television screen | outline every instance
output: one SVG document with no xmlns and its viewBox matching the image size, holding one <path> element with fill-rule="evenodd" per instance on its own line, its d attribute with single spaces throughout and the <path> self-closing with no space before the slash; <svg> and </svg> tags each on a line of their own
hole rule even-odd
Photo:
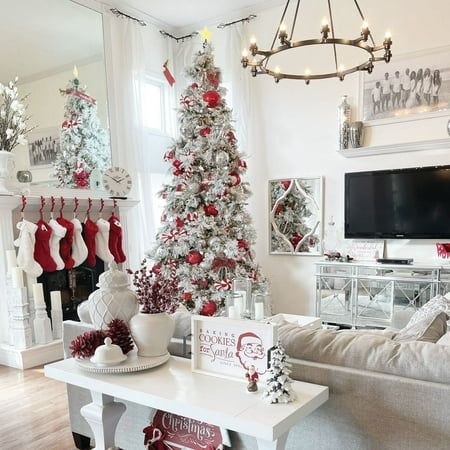
<svg viewBox="0 0 450 450">
<path fill-rule="evenodd" d="M 345 238 L 450 238 L 450 166 L 418 168 L 350 173 L 345 174 Z"/>
</svg>

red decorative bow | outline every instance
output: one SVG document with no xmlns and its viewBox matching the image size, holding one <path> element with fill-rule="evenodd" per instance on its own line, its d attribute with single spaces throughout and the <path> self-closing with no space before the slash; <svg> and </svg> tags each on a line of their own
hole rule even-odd
<svg viewBox="0 0 450 450">
<path fill-rule="evenodd" d="M 213 260 L 212 264 L 212 268 L 213 270 L 217 270 L 224 267 L 231 269 L 234 269 L 236 266 L 236 261 L 230 258 L 221 257 L 217 257 Z"/>
</svg>

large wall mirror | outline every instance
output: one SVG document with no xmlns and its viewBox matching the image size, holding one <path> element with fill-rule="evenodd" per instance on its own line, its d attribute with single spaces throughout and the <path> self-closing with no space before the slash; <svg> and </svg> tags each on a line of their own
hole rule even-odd
<svg viewBox="0 0 450 450">
<path fill-rule="evenodd" d="M 110 165 L 111 154 L 110 145 L 102 14 L 71 0 L 15 0 L 3 3 L 0 18 L 0 27 L 2 35 L 0 49 L 0 82 L 4 84 L 18 77 L 18 89 L 21 96 L 27 95 L 29 126 L 35 127 L 27 137 L 28 145 L 20 145 L 13 150 L 16 171 L 31 171 L 33 184 L 62 186 L 55 176 L 53 164 L 59 151 L 69 150 L 81 133 L 81 126 L 93 137 L 100 137 L 90 146 L 86 144 L 86 152 L 100 145 L 105 156 L 104 163 Z M 67 166 L 66 170 L 70 177 L 77 167 Z M 73 79 L 78 79 L 79 83 L 74 90 Z M 89 108 L 89 116 L 83 116 Z M 78 187 L 67 185 L 62 187 Z"/>
</svg>

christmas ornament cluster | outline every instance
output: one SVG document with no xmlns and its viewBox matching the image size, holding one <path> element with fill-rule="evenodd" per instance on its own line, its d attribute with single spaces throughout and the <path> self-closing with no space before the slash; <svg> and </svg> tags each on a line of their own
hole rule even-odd
<svg viewBox="0 0 450 450">
<path fill-rule="evenodd" d="M 253 246 L 256 236 L 251 224 L 251 219 L 245 207 L 250 194 L 248 183 L 242 180 L 248 166 L 238 148 L 230 111 L 225 100 L 226 91 L 220 84 L 220 71 L 215 65 L 211 44 L 205 42 L 203 48 L 194 56 L 193 65 L 187 69 L 187 75 L 193 80 L 181 96 L 179 113 L 180 137 L 166 153 L 164 158 L 170 168 L 171 182 L 164 185 L 160 193 L 166 203 L 162 218 L 162 225 L 157 235 L 156 244 L 148 256 L 155 263 L 151 269 L 162 279 L 175 281 L 178 287 L 177 297 L 191 312 L 216 316 L 224 305 L 225 298 L 234 278 L 249 278 L 255 283 L 265 282 L 254 259 Z"/>
<path fill-rule="evenodd" d="M 98 115 L 96 100 L 86 93 L 88 87 L 82 87 L 77 76 L 69 81 L 66 89 L 61 89 L 60 93 L 67 98 L 64 110 L 64 119 L 62 123 L 60 135 L 61 136 L 60 147 L 57 152 L 54 164 L 54 173 L 58 181 L 59 187 L 78 188 L 87 188 L 89 184 L 89 174 L 95 169 L 103 171 L 111 165 L 111 158 L 107 131 L 102 128 Z"/>
<path fill-rule="evenodd" d="M 69 220 L 61 215 L 55 219 L 52 214 L 50 220 L 46 221 L 42 215 L 40 219 L 36 224 L 24 219 L 16 225 L 20 232 L 18 238 L 14 243 L 18 250 L 17 260 L 20 267 L 30 276 L 38 277 L 44 272 L 52 272 L 65 269 L 72 269 L 84 263 L 91 267 L 95 267 L 97 263 L 97 257 L 107 264 L 114 262 L 122 263 L 127 259 L 122 247 L 122 228 L 119 218 L 113 214 L 106 220 L 100 217 L 94 222 L 88 215 L 83 223 L 76 217 Z"/>
</svg>

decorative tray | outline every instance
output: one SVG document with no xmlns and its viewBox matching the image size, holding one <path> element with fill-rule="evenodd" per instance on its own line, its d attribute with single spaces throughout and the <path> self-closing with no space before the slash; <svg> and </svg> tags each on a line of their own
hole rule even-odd
<svg viewBox="0 0 450 450">
<path fill-rule="evenodd" d="M 107 374 L 113 374 L 137 372 L 156 367 L 163 364 L 168 361 L 170 357 L 170 353 L 157 357 L 142 357 L 133 352 L 129 355 L 125 361 L 117 365 L 109 366 L 97 366 L 89 360 L 76 359 L 77 366 L 86 371 L 94 373 Z"/>
</svg>

